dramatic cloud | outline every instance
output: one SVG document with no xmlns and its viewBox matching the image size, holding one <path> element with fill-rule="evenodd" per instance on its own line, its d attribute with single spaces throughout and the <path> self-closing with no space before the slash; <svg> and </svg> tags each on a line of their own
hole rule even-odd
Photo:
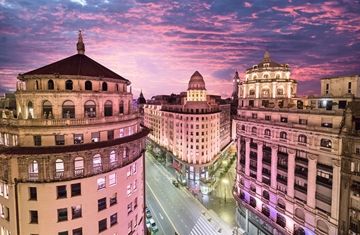
<svg viewBox="0 0 360 235">
<path fill-rule="evenodd" d="M 159 94 L 168 94 L 186 90 L 188 80 L 196 69 L 204 76 L 209 93 L 230 96 L 232 92 L 232 78 L 236 69 L 243 76 L 245 69 L 260 61 L 265 50 L 269 50 L 274 60 L 280 63 L 288 63 L 292 69 L 292 78 L 299 80 L 299 91 L 303 94 L 318 93 L 319 78 L 360 73 L 358 63 L 360 56 L 360 4 L 358 0 L 350 1 L 268 1 L 196 0 L 173 1 L 169 0 L 114 0 L 20 1 L 0 0 L 0 92 L 14 90 L 17 75 L 61 59 L 76 53 L 77 29 L 83 29 L 87 55 L 132 81 L 134 96 L 142 89 L 146 98 Z"/>
</svg>

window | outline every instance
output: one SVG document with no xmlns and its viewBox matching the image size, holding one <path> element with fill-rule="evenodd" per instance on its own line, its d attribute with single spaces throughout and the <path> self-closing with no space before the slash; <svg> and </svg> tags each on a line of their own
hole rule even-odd
<svg viewBox="0 0 360 235">
<path fill-rule="evenodd" d="M 60 185 L 62 186 L 57 186 L 57 199 L 66 198 L 67 196 L 67 194 L 66 185 Z"/>
<path fill-rule="evenodd" d="M 38 166 L 38 162 L 35 160 L 33 160 L 29 165 L 29 178 L 37 179 L 38 177 L 39 170 Z"/>
<path fill-rule="evenodd" d="M 71 207 L 72 211 L 72 219 L 74 219 L 82 217 L 82 209 L 81 205 L 75 205 L 77 206 L 73 206 Z"/>
<path fill-rule="evenodd" d="M 84 116 L 89 118 L 93 118 L 96 117 L 96 105 L 94 101 L 90 100 L 89 100 L 85 102 L 84 107 Z"/>
<path fill-rule="evenodd" d="M 301 119 L 301 117 L 299 120 L 299 124 L 303 125 L 307 125 L 307 119 Z"/>
<path fill-rule="evenodd" d="M 249 89 L 249 94 L 250 96 L 254 96 L 255 94 L 255 90 L 251 89 L 250 91 Z"/>
<path fill-rule="evenodd" d="M 33 108 L 33 104 L 30 100 L 28 103 L 28 118 L 31 119 L 34 117 Z"/>
<path fill-rule="evenodd" d="M 100 154 L 96 154 L 93 158 L 93 169 L 94 173 L 98 173 L 102 171 L 102 160 Z"/>
<path fill-rule="evenodd" d="M 116 173 L 112 173 L 114 174 L 110 174 L 109 177 L 109 186 L 113 186 L 116 185 Z"/>
<path fill-rule="evenodd" d="M 29 200 L 37 200 L 37 188 L 35 187 L 29 187 Z"/>
<path fill-rule="evenodd" d="M 284 92 L 282 88 L 278 88 L 277 91 L 277 95 L 283 95 L 284 93 Z"/>
<path fill-rule="evenodd" d="M 85 90 L 90 90 L 91 92 L 92 88 L 92 82 L 90 81 L 86 81 L 85 84 Z"/>
<path fill-rule="evenodd" d="M 38 211 L 30 210 L 30 223 L 33 224 L 38 224 Z"/>
<path fill-rule="evenodd" d="M 287 123 L 288 122 L 288 118 L 286 117 L 281 117 L 280 121 L 284 123 Z"/>
<path fill-rule="evenodd" d="M 257 128 L 256 127 L 252 127 L 252 134 L 256 135 L 257 133 Z"/>
<path fill-rule="evenodd" d="M 119 114 L 124 114 L 124 101 L 121 100 L 119 104 Z"/>
<path fill-rule="evenodd" d="M 82 230 L 82 228 L 77 228 L 72 230 L 72 235 L 83 235 Z"/>
<path fill-rule="evenodd" d="M 42 111 L 43 116 L 46 120 L 48 118 L 53 118 L 52 107 L 52 105 L 50 101 L 47 100 L 43 102 L 43 113 Z"/>
<path fill-rule="evenodd" d="M 134 209 L 136 209 L 138 205 L 138 203 L 137 196 L 134 200 Z"/>
<path fill-rule="evenodd" d="M 54 84 L 53 80 L 49 80 L 48 83 L 48 90 L 54 90 Z"/>
<path fill-rule="evenodd" d="M 114 115 L 113 114 L 112 106 L 112 102 L 108 100 L 108 101 L 105 102 L 104 107 L 104 115 L 105 117 L 110 116 Z"/>
<path fill-rule="evenodd" d="M 68 219 L 68 217 L 67 208 L 62 208 L 57 210 L 58 218 L 58 222 L 65 221 L 69 220 Z"/>
<path fill-rule="evenodd" d="M 59 232 L 58 235 L 68 235 L 68 231 L 61 231 L 63 232 Z"/>
<path fill-rule="evenodd" d="M 75 118 L 75 106 L 73 102 L 68 100 L 69 101 L 65 101 L 62 106 L 62 117 L 65 118 Z"/>
<path fill-rule="evenodd" d="M 64 161 L 61 159 L 56 159 L 55 164 L 55 178 L 60 178 L 64 176 Z"/>
<path fill-rule="evenodd" d="M 115 152 L 114 150 L 110 152 L 109 160 L 110 166 L 116 166 L 117 161 L 117 157 Z"/>
<path fill-rule="evenodd" d="M 127 187 L 127 195 L 130 196 L 131 192 L 131 187 L 132 187 L 130 183 Z"/>
<path fill-rule="evenodd" d="M 64 145 L 65 144 L 65 140 L 64 135 L 55 135 L 55 144 L 58 145 Z"/>
<path fill-rule="evenodd" d="M 271 130 L 269 129 L 265 129 L 264 134 L 266 136 L 270 137 L 271 135 Z"/>
<path fill-rule="evenodd" d="M 99 142 L 100 140 L 100 133 L 98 132 L 94 132 L 92 133 L 91 134 L 91 142 Z"/>
<path fill-rule="evenodd" d="M 329 84 L 326 84 L 326 89 L 325 93 L 328 94 L 329 92 Z"/>
<path fill-rule="evenodd" d="M 270 121 L 271 120 L 271 116 L 269 115 L 265 115 L 265 120 Z"/>
<path fill-rule="evenodd" d="M 98 222 L 98 231 L 99 233 L 106 230 L 107 228 L 107 220 L 106 218 L 101 220 Z"/>
<path fill-rule="evenodd" d="M 84 161 L 82 157 L 76 157 L 74 160 L 74 175 L 77 176 L 82 176 L 84 173 Z"/>
<path fill-rule="evenodd" d="M 114 130 L 108 130 L 107 133 L 107 139 L 109 140 L 113 140 L 114 138 Z"/>
<path fill-rule="evenodd" d="M 347 104 L 347 101 L 345 100 L 339 100 L 338 103 L 338 108 L 341 109 L 345 109 Z"/>
<path fill-rule="evenodd" d="M 114 205 L 117 204 L 117 193 L 114 193 L 110 198 L 109 202 L 110 200 L 109 205 L 112 206 Z"/>
<path fill-rule="evenodd" d="M 102 198 L 98 200 L 98 211 L 102 211 L 102 210 L 106 209 L 107 205 L 106 204 L 106 197 Z"/>
<path fill-rule="evenodd" d="M 301 134 L 301 135 L 298 136 L 298 142 L 303 143 L 307 143 L 307 136 Z"/>
<path fill-rule="evenodd" d="M 287 139 L 287 133 L 285 132 L 280 132 L 280 138 L 283 139 Z"/>
<path fill-rule="evenodd" d="M 127 209 L 129 215 L 132 211 L 132 203 L 130 203 L 127 205 Z"/>
<path fill-rule="evenodd" d="M 348 82 L 348 93 L 351 93 L 351 82 Z"/>
<path fill-rule="evenodd" d="M 97 179 L 97 188 L 98 190 L 102 189 L 106 187 L 106 183 L 104 182 L 106 182 L 104 177 Z"/>
<path fill-rule="evenodd" d="M 320 144 L 321 147 L 330 148 L 332 148 L 332 144 L 331 140 L 327 139 L 321 139 Z"/>
<path fill-rule="evenodd" d="M 252 117 L 253 119 L 257 119 L 257 113 L 252 113 Z"/>
<path fill-rule="evenodd" d="M 112 226 L 116 224 L 117 224 L 117 213 L 116 213 L 110 216 L 110 226 Z"/>
<path fill-rule="evenodd" d="M 72 197 L 81 195 L 81 183 L 77 183 L 75 184 L 71 184 L 71 195 Z"/>
<path fill-rule="evenodd" d="M 35 135 L 34 137 L 33 135 L 34 145 L 35 146 L 41 146 L 42 142 L 41 144 L 41 136 L 39 135 Z"/>
<path fill-rule="evenodd" d="M 105 82 L 103 82 L 102 85 L 102 91 L 107 91 L 108 89 L 107 83 Z"/>
<path fill-rule="evenodd" d="M 84 139 L 83 134 L 74 134 L 74 144 L 80 144 L 84 143 Z"/>
<path fill-rule="evenodd" d="M 65 83 L 65 90 L 73 90 L 73 82 L 71 80 L 67 80 Z"/>
</svg>

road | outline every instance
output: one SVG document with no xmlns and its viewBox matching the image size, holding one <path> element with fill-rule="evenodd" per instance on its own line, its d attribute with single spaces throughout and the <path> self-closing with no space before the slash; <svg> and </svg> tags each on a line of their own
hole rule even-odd
<svg viewBox="0 0 360 235">
<path fill-rule="evenodd" d="M 158 235 L 172 235 L 176 232 L 180 235 L 210 235 L 231 234 L 230 227 L 220 221 L 214 214 L 208 212 L 204 206 L 199 202 L 185 189 L 181 187 L 177 189 L 172 183 L 173 177 L 150 155 L 146 154 L 145 164 L 146 170 L 146 201 L 148 206 L 152 212 L 154 218 L 159 228 Z"/>
</svg>

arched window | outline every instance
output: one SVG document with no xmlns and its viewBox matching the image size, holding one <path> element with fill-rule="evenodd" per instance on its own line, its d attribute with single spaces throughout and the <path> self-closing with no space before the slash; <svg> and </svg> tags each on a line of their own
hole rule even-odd
<svg viewBox="0 0 360 235">
<path fill-rule="evenodd" d="M 297 235 L 306 235 L 305 230 L 303 228 L 296 225 L 295 226 L 294 233 L 292 234 Z"/>
<path fill-rule="evenodd" d="M 75 106 L 73 102 L 69 100 L 67 101 L 65 101 L 62 106 L 62 117 L 65 118 L 75 118 Z"/>
<path fill-rule="evenodd" d="M 43 102 L 43 117 L 47 119 L 48 118 L 53 118 L 52 109 L 52 105 L 50 101 L 47 100 Z"/>
<path fill-rule="evenodd" d="M 102 85 L 102 91 L 107 91 L 108 89 L 107 83 L 105 82 L 103 82 Z"/>
<path fill-rule="evenodd" d="M 255 75 L 254 74 L 253 79 L 257 79 L 257 76 Z"/>
<path fill-rule="evenodd" d="M 298 142 L 303 143 L 307 143 L 307 136 L 306 136 L 302 134 L 301 133 L 298 137 Z"/>
<path fill-rule="evenodd" d="M 85 90 L 90 90 L 91 92 L 92 88 L 92 82 L 90 81 L 86 81 L 85 84 Z"/>
<path fill-rule="evenodd" d="M 282 88 L 278 88 L 277 91 L 277 95 L 283 95 L 284 94 L 284 90 Z"/>
<path fill-rule="evenodd" d="M 116 84 L 116 91 L 119 91 L 119 86 L 120 85 Z"/>
<path fill-rule="evenodd" d="M 269 200 L 269 198 L 270 196 L 268 191 L 264 190 L 262 195 L 263 197 L 264 198 L 268 200 Z"/>
<path fill-rule="evenodd" d="M 266 207 L 266 204 L 263 204 L 262 206 L 262 210 L 261 210 L 264 215 L 268 217 L 270 215 L 270 211 L 267 205 Z"/>
<path fill-rule="evenodd" d="M 305 220 L 305 215 L 303 211 L 304 210 L 302 210 L 298 208 L 296 208 L 295 211 L 295 216 L 299 219 L 303 221 Z"/>
<path fill-rule="evenodd" d="M 268 74 L 264 74 L 263 77 L 264 79 L 268 79 L 269 77 L 269 75 Z"/>
<path fill-rule="evenodd" d="M 256 199 L 252 197 L 250 197 L 250 201 L 249 203 L 254 209 L 256 206 Z"/>
<path fill-rule="evenodd" d="M 84 116 L 87 117 L 91 118 L 96 117 L 96 105 L 94 101 L 88 100 L 90 101 L 86 101 L 84 105 Z"/>
<path fill-rule="evenodd" d="M 65 83 L 65 90 L 73 90 L 73 84 L 72 80 L 67 80 Z"/>
<path fill-rule="evenodd" d="M 56 178 L 60 178 L 64 176 L 64 161 L 61 159 L 56 159 L 55 166 L 55 176 Z"/>
<path fill-rule="evenodd" d="M 268 97 L 270 94 L 270 90 L 268 89 L 262 89 L 261 93 L 263 97 Z"/>
<path fill-rule="evenodd" d="M 257 133 L 257 128 L 256 127 L 252 127 L 251 131 L 252 129 L 252 134 L 256 135 Z"/>
<path fill-rule="evenodd" d="M 35 90 L 39 90 L 39 82 L 37 80 L 35 83 Z"/>
<path fill-rule="evenodd" d="M 255 95 L 255 91 L 256 90 L 252 89 L 250 91 L 249 89 L 249 94 L 250 96 Z"/>
<path fill-rule="evenodd" d="M 280 138 L 283 139 L 287 139 L 287 133 L 283 131 L 281 132 L 280 133 Z"/>
<path fill-rule="evenodd" d="M 245 131 L 245 125 L 242 125 L 241 128 L 241 130 Z"/>
<path fill-rule="evenodd" d="M 270 137 L 271 135 L 271 130 L 269 129 L 265 129 L 264 134 L 266 136 Z"/>
<path fill-rule="evenodd" d="M 109 160 L 110 164 L 110 166 L 116 166 L 117 161 L 117 157 L 115 152 L 114 150 L 110 152 Z"/>
<path fill-rule="evenodd" d="M 277 204 L 278 207 L 282 209 L 285 209 L 286 206 L 284 201 L 282 199 L 278 199 Z"/>
<path fill-rule="evenodd" d="M 104 115 L 105 117 L 110 116 L 114 115 L 113 114 L 112 102 L 108 100 L 108 101 L 105 102 L 104 107 Z"/>
<path fill-rule="evenodd" d="M 28 105 L 28 118 L 31 119 L 34 117 L 33 103 L 30 101 L 29 100 L 27 107 Z"/>
<path fill-rule="evenodd" d="M 48 83 L 48 90 L 54 90 L 54 84 L 53 80 L 49 80 Z"/>
<path fill-rule="evenodd" d="M 278 213 L 277 214 L 276 223 L 280 225 L 281 227 L 285 228 L 286 226 L 286 219 L 285 217 Z"/>
<path fill-rule="evenodd" d="M 36 160 L 34 160 L 30 162 L 28 171 L 29 177 L 29 179 L 38 179 L 39 170 L 38 163 Z"/>
<path fill-rule="evenodd" d="M 74 160 L 74 175 L 77 176 L 82 176 L 84 173 L 84 161 L 82 157 L 76 157 Z"/>
<path fill-rule="evenodd" d="M 119 104 L 119 114 L 124 114 L 124 102 L 122 99 Z"/>
<path fill-rule="evenodd" d="M 326 223 L 322 220 L 318 220 L 317 223 L 317 228 L 324 233 L 329 234 L 329 229 Z"/>
<path fill-rule="evenodd" d="M 94 173 L 98 173 L 102 171 L 102 162 L 100 154 L 97 154 L 93 156 L 93 171 Z"/>
<path fill-rule="evenodd" d="M 332 144 L 331 140 L 327 139 L 321 139 L 320 144 L 321 147 L 330 148 L 332 148 Z"/>
<path fill-rule="evenodd" d="M 280 74 L 276 74 L 276 78 L 279 79 L 280 78 Z"/>
</svg>

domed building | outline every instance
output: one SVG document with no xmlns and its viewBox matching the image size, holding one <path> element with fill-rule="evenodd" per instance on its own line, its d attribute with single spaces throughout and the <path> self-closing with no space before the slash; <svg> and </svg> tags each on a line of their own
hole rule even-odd
<svg viewBox="0 0 360 235">
<path fill-rule="evenodd" d="M 150 139 L 155 143 L 168 151 L 166 161 L 179 171 L 180 178 L 192 184 L 197 182 L 201 179 L 205 181 L 211 179 L 216 164 L 221 152 L 230 142 L 230 104 L 221 104 L 221 97 L 208 95 L 206 90 L 204 78 L 197 70 L 190 78 L 187 91 L 177 95 L 152 97 L 153 102 L 147 103 L 144 108 L 145 118 L 143 123 L 153 131 L 149 135 Z"/>
<path fill-rule="evenodd" d="M 17 89 L 15 93 L 17 108 L 15 114 L 3 113 L 0 119 L 0 200 L 2 216 L 0 220 L 1 234 L 56 234 L 61 235 L 70 234 L 74 235 L 89 234 L 144 234 L 144 151 L 145 140 L 148 130 L 141 127 L 138 115 L 131 108 L 132 95 L 128 88 L 130 81 L 124 78 L 85 55 L 85 45 L 80 31 L 77 46 L 77 54 L 18 76 Z"/>
</svg>

